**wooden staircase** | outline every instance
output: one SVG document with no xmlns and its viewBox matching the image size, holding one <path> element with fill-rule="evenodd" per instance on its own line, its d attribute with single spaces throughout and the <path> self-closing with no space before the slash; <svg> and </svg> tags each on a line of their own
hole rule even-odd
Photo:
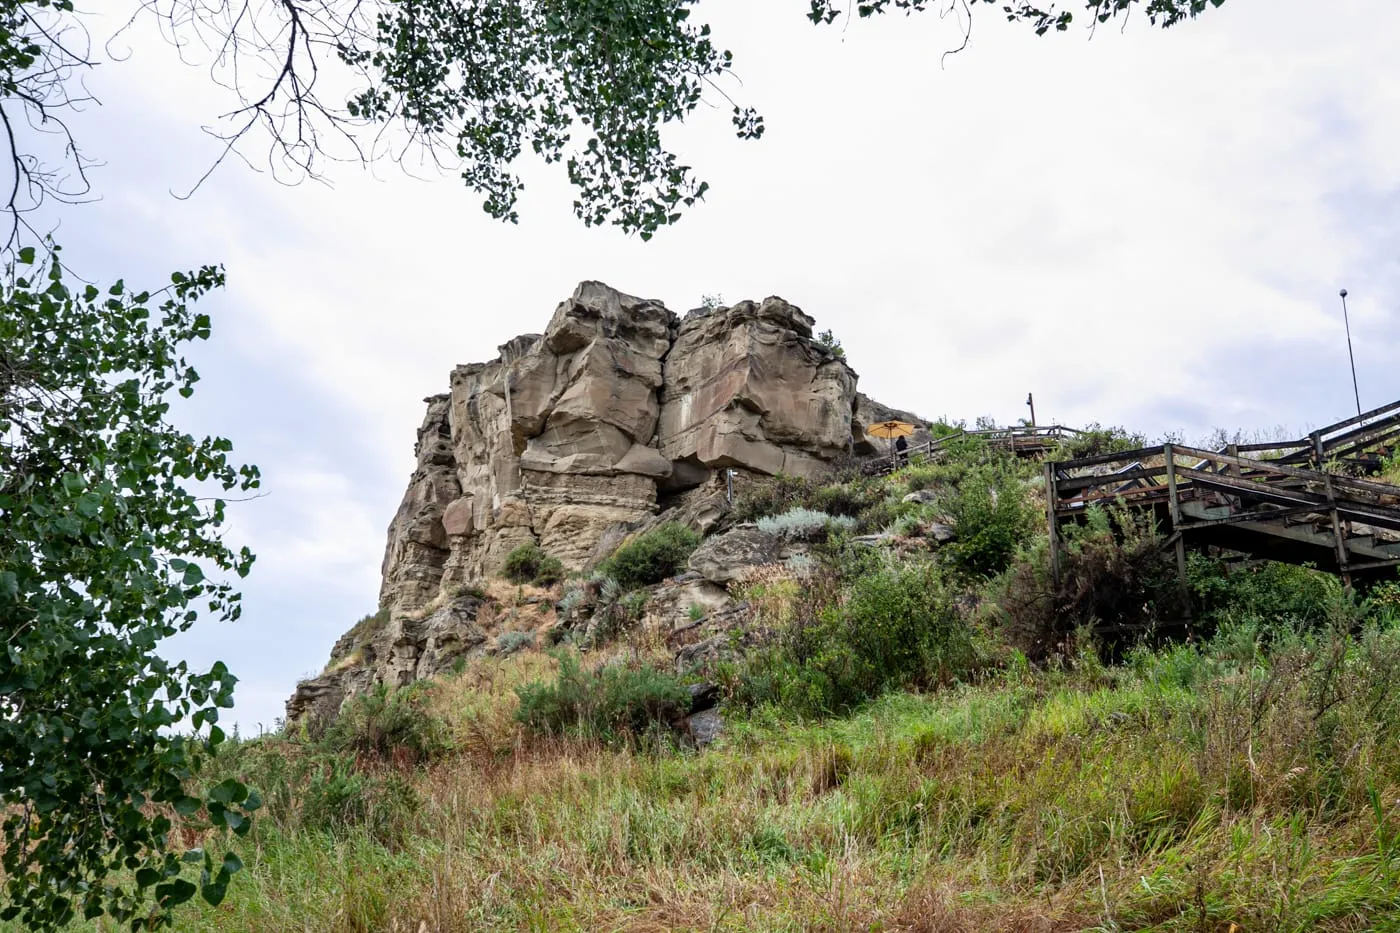
<svg viewBox="0 0 1400 933">
<path fill-rule="evenodd" d="M 1216 547 L 1260 558 L 1313 566 L 1342 576 L 1349 585 L 1395 577 L 1400 561 L 1400 487 L 1364 478 L 1379 471 L 1400 437 L 1400 401 L 1325 428 L 1294 442 L 1229 446 L 1218 452 L 1171 444 L 1044 465 L 1053 570 L 1058 581 L 1062 551 L 1059 529 L 1067 522 L 1082 521 L 1090 505 L 1116 503 L 1137 510 L 1150 510 L 1175 550 L 1184 580 L 1186 547 Z"/>
</svg>

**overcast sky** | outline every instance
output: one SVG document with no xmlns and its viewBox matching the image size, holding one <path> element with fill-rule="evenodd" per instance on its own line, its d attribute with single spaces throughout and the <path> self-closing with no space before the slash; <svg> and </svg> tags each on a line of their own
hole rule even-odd
<svg viewBox="0 0 1400 933">
<path fill-rule="evenodd" d="M 1118 28 L 1040 38 L 981 9 L 968 50 L 939 62 L 961 40 L 956 24 L 925 13 L 816 29 L 805 20 L 803 0 L 703 0 L 699 8 L 736 56 L 741 99 L 765 113 L 768 131 L 759 143 L 734 140 L 724 110 L 707 113 L 672 138 L 713 187 L 705 203 L 650 242 L 577 223 L 561 173 L 530 168 L 518 227 L 495 223 L 453 177 L 416 180 L 391 167 L 332 166 L 327 185 L 285 186 L 236 162 L 225 165 L 188 201 L 174 199 L 207 169 L 218 148 L 202 131 L 231 101 L 150 32 L 136 34 L 127 60 L 102 66 L 88 83 L 105 104 L 78 119 L 82 144 L 106 164 L 93 175 L 100 201 L 56 214 L 68 262 L 88 278 L 158 285 L 171 270 L 222 261 L 230 286 L 207 301 L 215 337 L 196 354 L 204 382 L 175 416 L 192 431 L 224 433 L 264 473 L 266 497 L 234 506 L 231 537 L 259 553 L 239 624 L 204 623 L 170 649 L 205 664 L 222 657 L 241 678 L 236 717 L 246 732 L 272 725 L 298 678 L 319 672 L 336 637 L 375 607 L 385 530 L 406 484 L 424 396 L 444 391 L 453 364 L 489 359 L 511 335 L 539 330 L 579 280 L 598 279 L 684 312 L 712 293 L 729 302 L 777 294 L 797 304 L 840 337 L 868 395 L 929 417 L 1019 419 L 1033 390 L 1040 422 L 1122 424 L 1155 437 L 1171 430 L 1195 440 L 1216 427 L 1299 433 L 1354 410 L 1337 289 L 1347 286 L 1363 406 L 1399 399 L 1400 61 L 1400 7 L 1388 2 L 1283 0 L 1233 0 L 1194 23 L 1161 33 L 1140 20 Z"/>
</svg>

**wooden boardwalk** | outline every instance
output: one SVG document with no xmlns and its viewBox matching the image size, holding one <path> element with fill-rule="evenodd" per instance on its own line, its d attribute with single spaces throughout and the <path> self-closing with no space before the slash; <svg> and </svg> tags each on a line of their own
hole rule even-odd
<svg viewBox="0 0 1400 933">
<path fill-rule="evenodd" d="M 955 433 L 932 439 L 927 443 L 911 446 L 905 450 L 867 460 L 864 472 L 868 475 L 884 475 L 906 466 L 916 458 L 922 458 L 930 462 L 938 461 L 955 442 L 972 438 L 980 439 L 994 448 L 1008 450 L 1019 457 L 1042 457 L 1058 449 L 1063 440 L 1081 434 L 1079 430 L 1060 425 L 1038 426 L 1025 426 L 970 430 L 961 430 Z"/>
<path fill-rule="evenodd" d="M 1400 487 L 1368 479 L 1380 470 L 1400 439 L 1400 401 L 1285 442 L 1227 446 L 1219 452 L 1172 444 L 1045 464 L 1046 499 L 1053 572 L 1058 583 L 1063 552 L 1060 530 L 1065 523 L 1083 520 L 1090 505 L 1113 504 L 1151 512 L 1166 536 L 1165 545 L 1174 548 L 1184 584 L 1186 548 L 1213 546 L 1259 558 L 1311 565 L 1342 576 L 1348 585 L 1395 577 L 1400 561 Z"/>
</svg>

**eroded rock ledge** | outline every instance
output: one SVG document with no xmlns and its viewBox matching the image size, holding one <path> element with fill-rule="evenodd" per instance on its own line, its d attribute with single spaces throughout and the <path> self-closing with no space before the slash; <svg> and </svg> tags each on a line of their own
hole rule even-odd
<svg viewBox="0 0 1400 933">
<path fill-rule="evenodd" d="M 388 530 L 379 607 L 387 623 L 380 649 L 397 643 L 404 657 L 377 655 L 331 672 L 303 685 L 288 706 L 288 719 L 299 719 L 309 705 L 324 708 L 379 681 L 395 684 L 433 673 L 450 618 L 436 611 L 426 625 L 406 622 L 432 606 L 452 605 L 452 595 L 499 572 L 507 554 L 521 543 L 535 542 L 571 570 L 589 570 L 629 533 L 672 517 L 706 533 L 724 512 L 725 470 L 734 469 L 743 479 L 780 473 L 816 478 L 828 473 L 841 458 L 869 452 L 865 424 L 901 414 L 856 393 L 857 376 L 840 355 L 813 339 L 813 319 L 780 297 L 692 311 L 681 319 L 659 302 L 623 294 L 599 282 L 584 282 L 557 308 L 544 333 L 519 336 L 501 347 L 497 359 L 455 367 L 446 393 L 430 397 L 416 443 L 417 466 Z"/>
</svg>

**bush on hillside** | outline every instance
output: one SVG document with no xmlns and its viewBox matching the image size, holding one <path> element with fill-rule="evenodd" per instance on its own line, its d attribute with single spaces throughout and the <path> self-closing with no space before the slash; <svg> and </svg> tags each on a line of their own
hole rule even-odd
<svg viewBox="0 0 1400 933">
<path fill-rule="evenodd" d="M 700 543 L 700 535 L 680 523 L 669 522 L 622 545 L 598 569 L 599 574 L 612 578 L 624 591 L 658 583 L 682 571 L 688 558 Z"/>
<path fill-rule="evenodd" d="M 1062 528 L 1061 583 L 1055 587 L 1050 567 L 1048 541 L 1043 539 L 1019 557 L 1015 564 L 992 585 L 990 604 L 1006 641 L 1035 662 L 1072 648 L 1076 631 L 1104 624 L 1118 625 L 1149 633 L 1161 623 L 1180 621 L 1185 615 L 1173 557 L 1164 552 L 1149 519 L 1121 511 L 1109 512 L 1093 507 L 1084 526 Z"/>
<path fill-rule="evenodd" d="M 438 759 L 453 748 L 446 722 L 429 709 L 436 685 L 428 681 L 419 681 L 394 691 L 381 682 L 368 693 L 355 698 L 347 705 L 327 735 L 327 744 L 333 749 L 371 755 L 410 764 Z"/>
<path fill-rule="evenodd" d="M 370 774 L 358 770 L 352 761 L 340 754 L 318 759 L 299 794 L 301 802 L 297 823 L 300 829 L 340 836 L 361 828 L 376 842 L 392 850 L 398 849 L 412 832 L 422 809 L 422 800 L 410 782 L 393 769 Z"/>
<path fill-rule="evenodd" d="M 851 530 L 856 526 L 856 520 L 848 516 L 833 516 L 824 512 L 800 507 L 796 507 L 778 515 L 758 519 L 757 526 L 761 531 L 791 540 L 814 540 L 825 539 L 832 528 Z"/>
<path fill-rule="evenodd" d="M 1193 553 L 1188 558 L 1188 577 L 1204 622 L 1213 626 L 1229 622 L 1259 621 L 1270 627 L 1285 626 L 1301 630 L 1318 628 L 1327 625 L 1335 616 L 1343 598 L 1343 589 L 1339 578 L 1311 568 L 1268 561 L 1233 567 L 1219 560 Z"/>
<path fill-rule="evenodd" d="M 780 473 L 773 477 L 755 482 L 740 491 L 730 514 L 736 522 L 751 522 L 767 516 L 779 514 L 789 509 L 806 503 L 812 494 L 813 485 L 803 478 Z"/>
<path fill-rule="evenodd" d="M 806 507 L 838 517 L 858 518 L 861 514 L 881 501 L 885 495 L 884 483 L 870 478 L 859 478 L 843 483 L 833 483 L 813 490 L 802 503 Z"/>
<path fill-rule="evenodd" d="M 537 682 L 516 689 L 520 702 L 516 717 L 527 729 L 540 734 L 596 737 L 608 741 L 634 741 L 648 735 L 656 735 L 689 710 L 690 694 L 679 679 L 672 674 L 650 667 L 632 668 L 616 665 L 593 671 L 583 670 L 574 654 L 561 654 L 559 673 L 553 682 Z"/>
<path fill-rule="evenodd" d="M 770 702 L 800 715 L 819 716 L 841 713 L 889 690 L 905 687 L 925 688 L 953 682 L 969 674 L 977 664 L 977 653 L 972 635 L 935 563 L 891 563 L 877 557 L 867 560 L 859 572 L 841 572 L 846 581 L 841 596 L 814 612 L 801 606 L 775 645 L 753 656 L 738 674 L 735 696 L 750 705 Z M 819 581 L 812 581 L 805 588 L 820 593 Z"/>
<path fill-rule="evenodd" d="M 1119 426 L 1104 427 L 1096 423 L 1089 425 L 1081 432 L 1062 439 L 1052 459 L 1059 460 L 1069 460 L 1142 448 L 1147 444 L 1144 435 L 1132 433 Z"/>
<path fill-rule="evenodd" d="M 1014 464 L 1003 460 L 996 460 L 970 469 L 960 482 L 940 504 L 951 519 L 957 538 L 943 550 L 947 558 L 961 573 L 975 577 L 992 577 L 1008 568 L 1018 550 L 1027 544 L 1041 523 L 1039 513 L 1030 503 L 1025 482 L 1017 475 Z"/>
<path fill-rule="evenodd" d="M 527 542 L 516 547 L 506 556 L 503 567 L 503 575 L 513 583 L 522 584 L 530 583 L 539 586 L 550 586 L 564 578 L 564 569 L 560 560 L 546 553 L 535 542 Z"/>
</svg>

